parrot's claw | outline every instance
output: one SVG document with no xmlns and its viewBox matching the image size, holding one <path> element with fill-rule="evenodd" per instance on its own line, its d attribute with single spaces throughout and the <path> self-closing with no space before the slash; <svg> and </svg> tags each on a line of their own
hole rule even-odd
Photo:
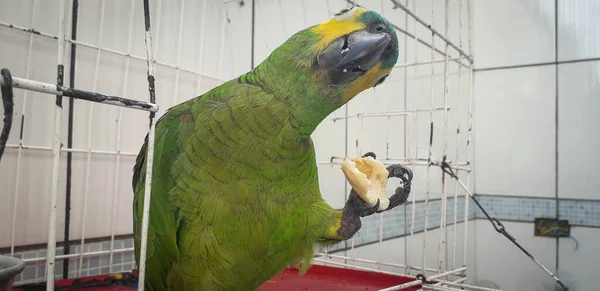
<svg viewBox="0 0 600 291">
<path fill-rule="evenodd" d="M 389 178 L 395 177 L 396 178 L 400 178 L 402 181 L 402 185 L 396 188 L 395 194 L 390 197 L 390 205 L 385 211 L 392 209 L 395 207 L 404 203 L 407 201 L 411 190 L 411 186 L 413 177 L 413 173 L 411 169 L 399 164 L 391 165 L 387 168 L 389 174 Z M 380 213 L 384 211 L 376 211 Z"/>
<path fill-rule="evenodd" d="M 412 170 L 406 167 L 399 164 L 395 164 L 390 166 L 386 168 L 388 170 L 389 174 L 389 178 L 395 177 L 398 178 L 402 179 L 404 184 L 409 184 L 411 183 L 413 178 L 413 174 Z"/>
</svg>

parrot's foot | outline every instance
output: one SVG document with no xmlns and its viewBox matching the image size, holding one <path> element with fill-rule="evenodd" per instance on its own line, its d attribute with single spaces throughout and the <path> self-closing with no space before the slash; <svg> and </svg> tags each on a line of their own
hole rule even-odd
<svg viewBox="0 0 600 291">
<path fill-rule="evenodd" d="M 396 164 L 383 168 L 388 172 L 383 180 L 378 179 L 377 182 L 383 181 L 384 186 L 388 179 L 394 177 L 402 180 L 401 185 L 397 187 L 394 194 L 388 199 L 385 195 L 385 186 L 381 191 L 378 196 L 367 199 L 359 194 L 355 188 L 353 187 L 343 209 L 340 227 L 337 232 L 338 235 L 347 239 L 351 237 L 360 229 L 361 225 L 360 218 L 390 210 L 406 202 L 408 199 L 411 189 L 411 184 L 413 177 L 413 171 L 402 165 Z M 364 187 L 364 181 L 357 179 L 349 182 L 356 184 L 359 187 Z M 376 157 L 375 153 L 369 152 L 362 157 L 370 157 L 372 162 Z M 387 207 L 382 207 L 382 197 L 385 201 Z M 380 162 L 374 166 L 381 167 Z M 359 188 L 361 191 L 365 192 L 364 188 Z M 367 188 L 367 193 L 371 190 Z"/>
<path fill-rule="evenodd" d="M 413 173 L 411 169 L 399 164 L 391 165 L 385 168 L 381 162 L 377 161 L 375 153 L 371 152 L 367 152 L 361 159 L 353 159 L 347 158 L 342 166 L 342 169 L 353 188 L 348 201 L 359 198 L 366 204 L 359 207 L 358 202 L 351 202 L 357 204 L 355 208 L 360 211 L 361 217 L 367 216 L 373 214 L 372 209 L 379 213 L 393 208 L 407 201 L 411 188 L 411 184 L 413 177 Z M 395 191 L 394 195 L 388 198 L 386 195 L 386 187 L 388 179 L 393 177 L 398 178 L 402 180 L 401 185 Z"/>
</svg>

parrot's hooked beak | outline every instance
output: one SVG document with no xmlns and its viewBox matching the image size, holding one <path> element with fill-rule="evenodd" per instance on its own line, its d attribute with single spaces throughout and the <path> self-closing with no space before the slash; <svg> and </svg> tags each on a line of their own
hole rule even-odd
<svg viewBox="0 0 600 291">
<path fill-rule="evenodd" d="M 367 72 L 380 61 L 382 54 L 386 49 L 390 49 L 392 37 L 386 32 L 371 32 L 364 30 L 361 30 L 339 38 L 330 44 L 322 53 L 317 56 L 317 60 L 319 64 L 325 71 L 330 81 L 334 85 L 340 85 L 349 83 L 355 80 Z"/>
</svg>

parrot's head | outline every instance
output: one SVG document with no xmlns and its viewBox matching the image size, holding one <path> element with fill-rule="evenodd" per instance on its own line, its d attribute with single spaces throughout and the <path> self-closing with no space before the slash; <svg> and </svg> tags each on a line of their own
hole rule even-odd
<svg viewBox="0 0 600 291">
<path fill-rule="evenodd" d="M 398 39 L 394 28 L 386 19 L 376 12 L 355 6 L 340 11 L 332 18 L 325 22 L 308 27 L 296 33 L 271 53 L 267 59 L 251 72 L 261 80 L 260 83 L 279 95 L 288 96 L 296 105 L 297 115 L 304 114 L 310 115 L 318 122 L 363 91 L 383 83 L 392 70 L 397 61 L 399 53 Z"/>
<path fill-rule="evenodd" d="M 346 102 L 362 91 L 383 83 L 392 70 L 397 61 L 399 53 L 397 36 L 393 26 L 378 13 L 357 6 L 350 8 L 344 9 L 339 12 L 330 20 L 309 28 L 317 37 L 315 65 L 320 69 L 328 85 L 343 88 L 342 98 Z"/>
</svg>

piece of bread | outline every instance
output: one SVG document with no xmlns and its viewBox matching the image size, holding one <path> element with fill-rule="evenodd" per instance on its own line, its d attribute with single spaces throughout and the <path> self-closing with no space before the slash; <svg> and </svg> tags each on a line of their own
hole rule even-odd
<svg viewBox="0 0 600 291">
<path fill-rule="evenodd" d="M 389 204 L 389 200 L 386 194 L 386 189 L 389 173 L 383 164 L 379 161 L 369 156 L 362 158 L 354 158 L 346 157 L 343 162 L 341 168 L 352 187 L 359 196 L 367 203 L 373 207 L 379 198 L 380 204 L 378 210 L 382 211 L 388 208 Z"/>
</svg>

